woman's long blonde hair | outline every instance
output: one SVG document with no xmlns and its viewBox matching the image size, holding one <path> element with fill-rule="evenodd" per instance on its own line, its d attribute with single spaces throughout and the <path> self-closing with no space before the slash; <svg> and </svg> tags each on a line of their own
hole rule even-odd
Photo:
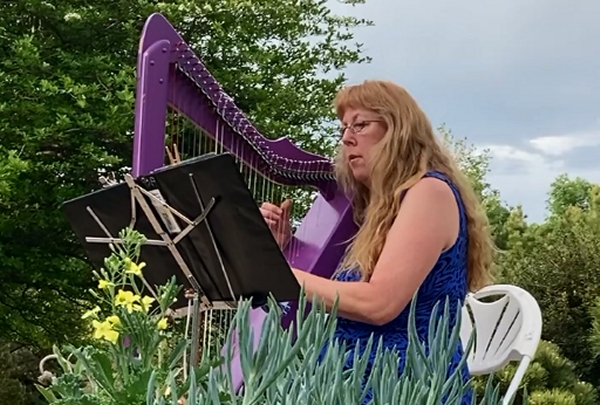
<svg viewBox="0 0 600 405">
<path fill-rule="evenodd" d="M 385 124 L 387 130 L 385 136 L 372 150 L 368 160 L 371 172 L 369 188 L 356 181 L 352 175 L 347 162 L 339 151 L 336 161 L 336 174 L 340 184 L 351 198 L 356 221 L 361 227 L 349 246 L 340 268 L 358 267 L 364 280 L 369 279 L 381 252 L 388 232 L 400 208 L 402 193 L 419 181 L 428 170 L 435 170 L 445 174 L 458 188 L 466 211 L 468 235 L 468 285 L 471 292 L 489 283 L 494 248 L 490 235 L 486 216 L 470 182 L 461 172 L 450 153 L 436 137 L 430 122 L 417 103 L 405 89 L 389 81 L 366 81 L 361 84 L 345 87 L 338 94 L 334 102 L 337 115 L 341 121 L 347 108 L 362 108 L 376 113 Z"/>
</svg>

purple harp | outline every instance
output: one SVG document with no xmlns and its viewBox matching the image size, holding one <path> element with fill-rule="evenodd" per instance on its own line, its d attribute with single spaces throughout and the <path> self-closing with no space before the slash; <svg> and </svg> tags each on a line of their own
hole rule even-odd
<svg viewBox="0 0 600 405">
<path fill-rule="evenodd" d="M 175 147 L 183 160 L 203 153 L 227 151 L 235 156 L 251 190 L 255 194 L 269 194 L 269 199 L 275 196 L 310 199 L 312 190 L 312 204 L 301 220 L 290 243 L 283 252 L 291 266 L 329 278 L 339 263 L 348 240 L 356 230 L 348 200 L 337 187 L 333 173 L 333 165 L 330 159 L 301 150 L 284 137 L 271 141 L 259 133 L 168 21 L 161 14 L 153 14 L 146 21 L 139 46 L 132 175 L 137 178 L 167 164 L 165 148 Z M 220 327 L 227 328 L 227 317 L 215 309 L 203 312 L 202 350 L 218 349 L 225 339 Z M 255 345 L 258 345 L 265 312 L 258 308 L 251 311 L 251 322 Z M 232 365 L 235 389 L 239 389 L 243 383 L 237 348 L 234 341 L 234 361 Z M 293 306 L 282 318 L 282 327 L 288 327 L 295 313 Z"/>
</svg>

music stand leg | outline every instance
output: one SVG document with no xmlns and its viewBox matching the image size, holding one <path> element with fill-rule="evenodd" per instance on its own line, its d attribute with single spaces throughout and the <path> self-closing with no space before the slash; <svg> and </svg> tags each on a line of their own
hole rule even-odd
<svg viewBox="0 0 600 405">
<path fill-rule="evenodd" d="M 199 359 L 199 345 L 200 341 L 199 336 L 199 332 L 200 304 L 197 290 L 192 292 L 192 327 L 191 340 L 190 367 L 194 368 L 198 365 Z"/>
</svg>

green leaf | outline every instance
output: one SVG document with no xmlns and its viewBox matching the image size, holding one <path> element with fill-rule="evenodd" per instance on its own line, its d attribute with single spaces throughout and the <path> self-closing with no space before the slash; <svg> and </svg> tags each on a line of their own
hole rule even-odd
<svg viewBox="0 0 600 405">
<path fill-rule="evenodd" d="M 105 386 L 113 387 L 115 383 L 113 372 L 113 368 L 112 363 L 108 356 L 104 353 L 99 351 L 94 351 L 91 355 L 90 361 L 96 363 L 94 368 L 95 368 L 100 376 L 100 382 L 101 380 Z"/>
<path fill-rule="evenodd" d="M 37 384 L 35 385 L 37 389 L 43 396 L 49 404 L 53 404 L 57 402 L 58 402 L 58 400 L 54 394 L 51 389 L 46 388 Z"/>
<path fill-rule="evenodd" d="M 174 369 L 181 361 L 183 356 L 186 352 L 188 345 L 188 340 L 182 339 L 175 347 L 172 351 L 169 357 L 168 361 L 169 369 Z"/>
</svg>

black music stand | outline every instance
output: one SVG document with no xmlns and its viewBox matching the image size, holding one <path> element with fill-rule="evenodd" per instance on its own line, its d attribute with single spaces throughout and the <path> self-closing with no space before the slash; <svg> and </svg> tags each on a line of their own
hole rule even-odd
<svg viewBox="0 0 600 405">
<path fill-rule="evenodd" d="M 110 255 L 109 243 L 122 243 L 116 236 L 124 228 L 131 227 L 144 235 L 147 239 L 141 249 L 141 261 L 145 262 L 144 276 L 149 285 L 140 287 L 152 290 L 151 285 L 162 284 L 174 275 L 178 283 L 193 291 L 192 366 L 197 364 L 198 329 L 200 312 L 214 308 L 234 308 L 240 299 L 251 299 L 253 308 L 265 305 L 270 294 L 278 301 L 294 301 L 298 299 L 300 287 L 261 214 L 231 154 L 202 156 L 159 169 L 146 176 L 135 179 L 128 174 L 123 182 L 63 203 L 63 208 L 69 221 L 92 264 L 98 268 L 103 266 L 104 259 Z M 190 298 L 182 291 L 172 308 L 181 309 Z"/>
</svg>

